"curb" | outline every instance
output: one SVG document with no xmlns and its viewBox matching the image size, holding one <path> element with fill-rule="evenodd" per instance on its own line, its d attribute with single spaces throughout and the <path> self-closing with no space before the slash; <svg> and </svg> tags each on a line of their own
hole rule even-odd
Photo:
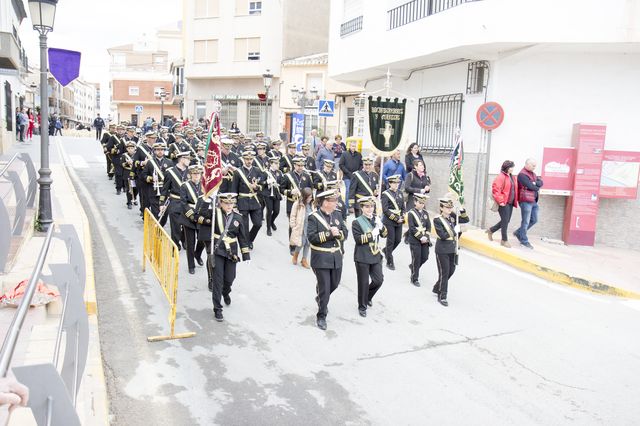
<svg viewBox="0 0 640 426">
<path fill-rule="evenodd" d="M 460 246 L 469 250 L 513 267 L 521 271 L 529 273 L 538 277 L 558 284 L 567 286 L 589 292 L 632 299 L 640 299 L 640 293 L 619 288 L 599 281 L 573 276 L 561 271 L 552 269 L 548 267 L 529 261 L 498 247 L 493 247 L 490 245 L 471 238 L 467 238 L 463 235 L 460 240 Z"/>
</svg>

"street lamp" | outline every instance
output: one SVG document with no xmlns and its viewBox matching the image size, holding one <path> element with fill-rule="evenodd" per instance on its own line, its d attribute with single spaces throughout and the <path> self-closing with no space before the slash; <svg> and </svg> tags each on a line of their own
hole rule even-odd
<svg viewBox="0 0 640 426">
<path fill-rule="evenodd" d="M 269 97 L 269 91 L 272 81 L 273 75 L 269 71 L 271 70 L 267 69 L 265 74 L 262 75 L 265 89 L 265 117 L 264 132 L 266 137 L 269 137 L 268 121 L 269 109 L 268 99 Z"/>
<path fill-rule="evenodd" d="M 33 27 L 39 33 L 40 45 L 40 99 L 41 129 L 48 129 L 49 123 L 48 96 L 47 92 L 48 86 L 47 80 L 48 74 L 47 45 L 47 34 L 53 30 L 55 18 L 56 7 L 58 0 L 28 0 Z M 39 185 L 39 203 L 38 220 L 42 231 L 47 231 L 53 221 L 52 215 L 51 198 L 51 170 L 49 166 L 49 136 L 48 131 L 41 131 L 41 162 L 39 172 L 39 178 L 37 181 Z"/>
<path fill-rule="evenodd" d="M 307 97 L 307 91 L 303 88 L 298 88 L 294 85 L 291 91 L 291 97 L 294 103 L 295 103 L 300 107 L 300 111 L 303 116 L 303 119 L 306 123 L 305 111 L 306 106 L 312 106 L 318 94 L 318 90 L 313 86 L 309 92 L 310 97 Z"/>
<path fill-rule="evenodd" d="M 161 87 L 159 91 L 155 93 L 156 98 L 159 98 L 161 102 L 161 109 L 160 126 L 164 125 L 164 102 L 169 94 L 170 93 L 166 92 L 164 87 Z"/>
</svg>

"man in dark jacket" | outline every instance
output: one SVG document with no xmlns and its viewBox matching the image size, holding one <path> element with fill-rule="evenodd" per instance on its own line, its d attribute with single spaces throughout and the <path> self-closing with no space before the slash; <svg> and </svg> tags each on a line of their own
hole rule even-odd
<svg viewBox="0 0 640 426">
<path fill-rule="evenodd" d="M 101 137 L 103 129 L 105 125 L 105 124 L 104 120 L 100 117 L 100 114 L 97 114 L 97 116 L 94 121 L 93 124 L 94 129 L 95 127 L 96 133 L 96 140 L 101 140 Z"/>
<path fill-rule="evenodd" d="M 340 156 L 339 167 L 342 172 L 345 185 L 346 194 L 349 194 L 351 179 L 352 181 L 352 174 L 363 168 L 362 155 L 357 150 L 357 142 L 352 140 L 349 144 L 349 149 Z M 347 198 L 346 203 L 346 208 L 349 209 L 349 201 Z"/>
<path fill-rule="evenodd" d="M 538 222 L 538 203 L 539 191 L 543 184 L 542 179 L 534 173 L 537 164 L 534 159 L 530 158 L 526 160 L 525 165 L 518 175 L 518 192 L 519 204 L 521 208 L 521 215 L 522 219 L 520 228 L 515 231 L 514 235 L 522 245 L 533 250 L 533 247 L 528 240 L 527 231 Z"/>
</svg>

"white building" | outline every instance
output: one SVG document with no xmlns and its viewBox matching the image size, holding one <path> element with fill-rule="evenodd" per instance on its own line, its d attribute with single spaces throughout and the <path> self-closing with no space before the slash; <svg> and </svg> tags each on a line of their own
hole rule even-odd
<svg viewBox="0 0 640 426">
<path fill-rule="evenodd" d="M 76 122 L 85 126 L 91 126 L 98 111 L 95 109 L 96 103 L 96 88 L 95 84 L 85 82 L 80 79 L 76 79 L 71 83 L 74 93 L 74 102 L 75 110 L 74 110 Z"/>
<path fill-rule="evenodd" d="M 281 64 L 283 60 L 327 51 L 328 3 L 311 0 L 268 0 L 258 1 L 184 0 L 184 75 L 173 74 L 177 85 L 183 84 L 185 115 L 197 119 L 211 113 L 216 100 L 222 103 L 222 125 L 228 127 L 235 121 L 241 130 L 247 134 L 267 130 L 272 137 L 284 129 L 280 120 L 278 102 L 281 97 L 290 95 L 281 93 Z M 265 103 L 257 95 L 266 93 L 262 75 L 269 73 L 273 75 L 268 97 L 269 128 L 264 130 Z"/>
<path fill-rule="evenodd" d="M 485 180 L 497 174 L 504 159 L 514 160 L 518 171 L 529 156 L 541 163 L 544 147 L 570 147 L 573 123 L 607 123 L 606 150 L 639 150 L 640 106 L 637 101 L 640 94 L 640 4 L 636 1 L 554 0 L 452 0 L 447 2 L 428 0 L 384 0 L 372 2 L 361 0 L 331 0 L 329 76 L 338 80 L 363 84 L 367 92 L 382 95 L 387 68 L 392 72 L 392 96 L 409 97 L 404 137 L 406 144 L 417 141 L 428 154 L 428 166 L 437 196 L 446 192 L 447 167 L 456 127 L 461 128 L 465 144 L 465 182 L 468 204 L 477 225 L 482 219 L 486 199 Z M 640 213 L 638 200 L 601 200 L 597 233 L 598 241 L 613 245 L 640 248 L 638 240 L 625 236 L 623 221 L 606 219 L 620 210 Z M 537 229 L 539 233 L 557 238 L 561 236 L 565 197 L 543 196 L 541 202 L 543 215 Z M 497 101 L 506 109 L 504 122 L 492 135 L 488 149 L 489 134 L 476 124 L 476 110 L 485 101 Z M 518 212 L 511 223 L 520 224 Z M 638 221 L 634 219 L 634 229 L 638 231 Z M 490 215 L 485 222 L 495 221 Z"/>
</svg>

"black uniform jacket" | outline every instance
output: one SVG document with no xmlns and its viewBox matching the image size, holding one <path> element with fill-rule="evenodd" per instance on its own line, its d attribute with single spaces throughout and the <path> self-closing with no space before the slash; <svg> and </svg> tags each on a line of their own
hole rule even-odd
<svg viewBox="0 0 640 426">
<path fill-rule="evenodd" d="M 381 199 L 381 205 L 383 213 L 383 223 L 386 225 L 397 225 L 404 222 L 405 207 L 403 194 L 399 191 L 392 192 L 390 189 L 383 192 Z"/>
<path fill-rule="evenodd" d="M 261 206 L 258 198 L 258 194 L 262 189 L 266 181 L 265 174 L 260 171 L 257 167 L 252 167 L 248 170 L 244 165 L 235 170 L 232 183 L 231 192 L 238 194 L 238 199 L 237 206 L 240 211 L 247 211 L 261 209 Z M 248 185 L 254 182 L 258 184 L 258 188 L 254 191 Z"/>
<path fill-rule="evenodd" d="M 112 157 L 114 159 L 118 158 L 125 150 L 124 140 L 124 136 L 121 137 L 114 133 L 111 136 L 107 142 L 106 147 L 107 151 Z"/>
<path fill-rule="evenodd" d="M 103 152 L 106 154 L 108 153 L 107 146 L 108 142 L 112 135 L 107 131 L 105 131 L 102 136 L 100 142 L 103 148 Z"/>
<path fill-rule="evenodd" d="M 304 168 L 309 171 L 314 171 L 317 169 L 316 166 L 315 159 L 311 156 L 307 156 L 305 160 L 305 163 Z"/>
<path fill-rule="evenodd" d="M 292 171 L 293 169 L 293 157 L 288 154 L 286 154 L 281 156 L 280 161 L 280 170 L 285 174 Z"/>
<path fill-rule="evenodd" d="M 311 251 L 311 267 L 323 269 L 337 269 L 342 268 L 343 244 L 348 235 L 348 230 L 340 212 L 334 212 L 330 215 L 326 215 L 320 208 L 308 216 L 307 231 L 307 237 L 310 243 Z M 338 237 L 333 236 L 330 230 L 331 225 L 336 227 L 341 231 Z"/>
<path fill-rule="evenodd" d="M 224 169 L 225 165 L 231 166 L 229 170 L 223 177 L 222 183 L 219 188 L 219 193 L 224 193 L 231 192 L 231 190 L 234 174 L 234 170 L 242 165 L 242 161 L 234 152 L 230 151 L 228 155 L 223 154 L 221 155 Z"/>
<path fill-rule="evenodd" d="M 374 172 L 366 172 L 362 170 L 353 173 L 352 176 L 349 191 L 349 203 L 352 207 L 357 200 L 364 196 L 374 196 L 374 193 L 378 185 L 379 176 Z"/>
<path fill-rule="evenodd" d="M 135 178 L 136 172 L 134 165 L 134 158 L 137 151 L 133 153 L 135 154 L 130 155 L 125 151 L 120 158 L 122 167 L 126 170 L 127 173 L 125 177 L 128 179 Z"/>
<path fill-rule="evenodd" d="M 171 161 L 164 157 L 160 159 L 154 156 L 146 164 L 142 171 L 141 176 L 143 181 L 149 184 L 153 184 L 154 171 L 158 172 L 157 173 L 157 177 L 162 187 L 164 184 L 164 180 L 166 177 L 166 170 L 173 166 L 173 164 Z"/>
<path fill-rule="evenodd" d="M 211 205 L 212 199 L 200 196 L 196 203 L 194 211 L 194 216 L 197 226 L 198 233 L 197 235 L 198 241 L 203 241 L 207 242 L 211 241 L 211 229 L 212 215 L 213 211 Z"/>
<path fill-rule="evenodd" d="M 180 202 L 182 211 L 181 220 L 181 224 L 186 227 L 193 229 L 197 229 L 198 218 L 196 214 L 196 205 L 202 194 L 200 183 L 196 184 L 189 180 L 184 182 L 180 189 Z"/>
<path fill-rule="evenodd" d="M 337 180 L 336 172 L 332 171 L 326 173 L 322 170 L 312 174 L 313 182 L 313 187 L 319 191 L 324 191 L 328 181 L 333 181 Z"/>
<path fill-rule="evenodd" d="M 434 218 L 433 224 L 437 235 L 437 239 L 435 247 L 435 252 L 438 254 L 448 254 L 456 252 L 456 238 L 454 231 L 454 227 L 456 223 L 456 213 L 451 213 L 450 217 L 444 217 L 440 215 Z M 458 223 L 460 224 L 469 222 L 469 218 L 464 209 L 461 209 L 459 218 L 458 219 Z M 459 233 L 457 237 L 460 237 L 461 233 Z"/>
<path fill-rule="evenodd" d="M 304 188 L 312 188 L 312 180 L 309 174 L 304 171 L 300 174 L 299 174 L 294 171 L 290 172 L 285 174 L 283 179 L 282 192 L 285 197 L 291 202 L 296 201 L 296 197 L 292 194 L 293 189 L 298 189 L 301 193 Z"/>
<path fill-rule="evenodd" d="M 250 255 L 249 244 L 246 230 L 244 228 L 242 215 L 233 210 L 228 216 L 219 208 L 217 208 L 215 220 L 211 219 L 214 223 L 214 237 L 213 244 L 214 254 L 236 261 L 238 261 L 238 246 L 240 249 L 242 260 L 250 260 Z"/>
<path fill-rule="evenodd" d="M 409 228 L 406 235 L 407 237 L 407 242 L 412 245 L 421 245 L 421 237 L 427 237 L 427 244 L 430 244 L 430 240 L 431 222 L 427 210 L 422 208 L 421 212 L 414 208 L 409 211 L 407 215 Z"/>
<path fill-rule="evenodd" d="M 271 197 L 279 201 L 283 198 L 280 191 L 283 184 L 284 177 L 283 173 L 279 170 L 272 171 L 267 168 L 265 170 L 265 174 L 268 180 L 272 178 L 277 182 L 270 186 L 266 181 L 260 194 L 264 197 Z"/>
<path fill-rule="evenodd" d="M 161 192 L 160 203 L 164 203 L 167 198 L 177 201 L 181 200 L 181 188 L 187 177 L 187 169 L 181 170 L 176 166 L 166 169 L 163 187 Z"/>
<path fill-rule="evenodd" d="M 363 215 L 352 221 L 352 231 L 355 243 L 354 256 L 354 260 L 359 263 L 372 264 L 380 263 L 382 260 L 382 256 L 378 242 L 379 237 L 374 238 L 371 232 L 375 227 L 375 216 L 370 219 Z M 379 236 L 386 237 L 387 235 L 387 228 L 383 224 L 383 228 Z M 365 226 L 363 227 L 363 222 Z"/>
</svg>

